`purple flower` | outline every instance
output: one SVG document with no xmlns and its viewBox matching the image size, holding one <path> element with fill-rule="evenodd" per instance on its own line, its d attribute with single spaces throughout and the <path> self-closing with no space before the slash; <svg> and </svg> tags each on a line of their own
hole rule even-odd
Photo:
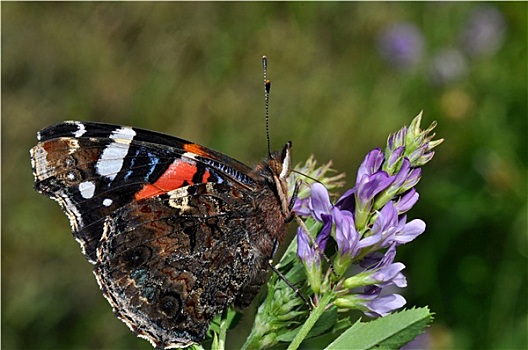
<svg viewBox="0 0 528 350">
<path fill-rule="evenodd" d="M 395 242 L 399 245 L 407 243 L 411 241 L 425 231 L 425 224 L 422 220 L 416 219 L 406 224 L 406 217 L 405 215 L 398 219 L 398 211 L 391 200 L 378 213 L 378 215 L 372 227 L 372 237 L 374 237 L 371 242 L 382 248 L 389 247 L 391 243 Z"/>
<path fill-rule="evenodd" d="M 384 161 L 384 155 L 378 147 L 367 154 L 358 170 L 356 178 L 356 186 L 354 187 L 356 195 L 356 205 L 361 204 L 362 209 L 366 209 L 368 205 L 377 194 L 389 186 L 394 181 L 394 177 L 389 176 L 385 171 L 381 171 L 381 167 Z M 338 206 L 341 201 L 338 201 Z"/>
<path fill-rule="evenodd" d="M 315 240 L 321 250 L 324 251 L 334 224 L 336 225 L 336 241 L 338 245 L 338 251 L 342 254 L 348 254 L 352 256 L 356 255 L 356 245 L 359 238 L 358 234 L 354 226 L 354 221 L 351 213 L 347 211 L 341 211 L 338 207 L 331 204 L 328 192 L 324 186 L 318 183 L 313 183 L 311 191 L 311 195 L 308 207 L 314 219 L 324 224 Z"/>
<path fill-rule="evenodd" d="M 384 31 L 380 36 L 378 40 L 378 49 L 381 56 L 387 61 L 393 64 L 395 67 L 405 69 L 416 65 L 421 62 L 423 53 L 424 40 L 420 31 L 415 25 L 408 23 L 400 23 L 392 26 Z"/>
<path fill-rule="evenodd" d="M 401 167 L 396 176 L 393 183 L 392 183 L 391 187 L 395 187 L 400 188 L 404 183 L 407 179 L 411 170 L 411 165 L 409 159 L 405 157 L 403 160 Z"/>
<path fill-rule="evenodd" d="M 406 266 L 399 262 L 394 262 L 397 246 L 410 242 L 425 231 L 425 224 L 420 218 L 408 222 L 405 214 L 417 201 L 419 196 L 414 187 L 421 178 L 421 166 L 429 161 L 433 154 L 432 149 L 444 140 L 433 141 L 434 134 L 430 134 L 436 125 L 434 123 L 426 130 L 420 130 L 421 112 L 409 126 L 390 136 L 384 153 L 378 147 L 367 154 L 358 170 L 354 187 L 348 190 L 333 204 L 327 189 L 324 185 L 318 182 L 313 183 L 309 191 L 305 190 L 306 198 L 297 200 L 293 209 L 300 215 L 309 216 L 313 219 L 309 229 L 314 231 L 309 233 L 300 228 L 297 233 L 297 254 L 304 264 L 309 286 L 316 295 L 335 288 L 336 296 L 333 304 L 341 309 L 358 309 L 371 316 L 383 316 L 405 305 L 405 299 L 398 294 L 382 295 L 383 290 L 388 286 L 405 287 L 408 283 L 402 271 Z M 323 274 L 321 256 L 330 238 L 335 240 L 337 247 L 337 253 L 333 258 L 332 269 Z M 349 269 L 352 264 L 359 265 L 354 275 L 345 278 Z M 314 242 L 309 235 L 316 237 Z"/>
<path fill-rule="evenodd" d="M 482 5 L 474 9 L 461 34 L 461 40 L 464 51 L 471 56 L 475 56 L 492 54 L 499 50 L 504 41 L 506 26 L 505 20 L 503 14 L 495 7 L 488 5 Z"/>
</svg>

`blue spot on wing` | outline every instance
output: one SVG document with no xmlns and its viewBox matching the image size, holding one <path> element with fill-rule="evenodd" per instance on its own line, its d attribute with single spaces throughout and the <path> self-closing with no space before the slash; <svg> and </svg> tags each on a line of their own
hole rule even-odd
<svg viewBox="0 0 528 350">
<path fill-rule="evenodd" d="M 145 179 L 146 181 L 152 175 L 157 165 L 159 164 L 160 160 L 157 156 L 154 155 L 149 152 L 147 152 L 147 154 L 150 160 L 151 167 L 148 173 L 146 174 Z"/>
<path fill-rule="evenodd" d="M 149 166 L 148 170 L 143 177 L 144 181 L 148 182 L 149 178 L 154 172 L 157 166 L 160 162 L 160 158 L 154 154 L 148 151 L 143 148 L 137 148 L 134 154 L 131 158 L 129 166 L 129 169 L 125 175 L 124 178 L 125 181 L 129 180 L 129 178 L 137 173 L 137 167 L 142 167 Z M 148 159 L 149 164 L 143 165 L 137 159 L 144 159 Z"/>
</svg>

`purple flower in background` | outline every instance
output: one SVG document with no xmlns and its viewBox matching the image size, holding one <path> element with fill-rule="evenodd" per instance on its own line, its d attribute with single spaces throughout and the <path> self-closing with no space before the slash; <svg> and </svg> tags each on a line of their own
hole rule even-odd
<svg viewBox="0 0 528 350">
<path fill-rule="evenodd" d="M 463 49 L 468 55 L 473 56 L 492 54 L 499 50 L 503 43 L 506 30 L 506 24 L 503 14 L 496 8 L 490 5 L 482 5 L 475 8 L 472 12 L 461 34 L 461 41 Z"/>
<path fill-rule="evenodd" d="M 384 59 L 398 68 L 405 69 L 415 66 L 421 62 L 423 53 L 424 41 L 423 37 L 419 29 L 414 25 L 410 23 L 397 23 L 382 32 L 378 39 L 378 50 L 380 54 Z"/>
<path fill-rule="evenodd" d="M 433 57 L 430 66 L 430 72 L 433 82 L 440 85 L 452 82 L 462 78 L 468 71 L 466 59 L 459 50 L 453 49 L 443 49 Z"/>
<path fill-rule="evenodd" d="M 426 349 L 430 349 L 432 348 L 431 344 L 431 340 L 430 329 L 428 329 L 425 331 L 426 332 L 419 335 L 413 340 L 402 347 L 401 346 L 400 350 L 409 350 Z"/>
</svg>

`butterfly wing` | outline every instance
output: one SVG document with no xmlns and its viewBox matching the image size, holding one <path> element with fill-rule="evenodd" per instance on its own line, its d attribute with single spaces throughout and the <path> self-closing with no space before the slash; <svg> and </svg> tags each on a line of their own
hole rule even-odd
<svg viewBox="0 0 528 350">
<path fill-rule="evenodd" d="M 174 137 L 142 129 L 99 123 L 66 122 L 45 128 L 37 134 L 40 142 L 30 151 L 35 182 L 35 189 L 58 202 L 70 220 L 74 237 L 80 244 L 87 259 L 93 264 L 96 260 L 96 249 L 103 231 L 104 218 L 113 213 L 122 206 L 139 199 L 156 196 L 177 188 L 203 182 L 222 183 L 249 190 L 254 190 L 257 186 L 254 180 L 247 176 L 251 169 L 236 160 L 196 144 Z"/>
<path fill-rule="evenodd" d="M 266 272 L 266 267 L 253 249 L 250 234 L 255 228 L 255 205 L 251 197 L 225 185 L 216 183 L 194 185 L 174 190 L 166 194 L 134 202 L 122 208 L 112 217 L 107 219 L 102 241 L 97 251 L 98 261 L 95 266 L 95 274 L 103 292 L 114 308 L 115 313 L 137 334 L 149 340 L 157 347 L 186 346 L 203 339 L 214 316 L 233 303 L 255 272 L 255 268 Z"/>
<path fill-rule="evenodd" d="M 36 190 L 57 201 L 69 218 L 74 236 L 80 244 L 87 259 L 94 264 L 94 271 L 100 287 L 116 313 L 136 334 L 149 340 L 156 348 L 182 347 L 202 340 L 214 316 L 234 302 L 242 307 L 248 305 L 263 283 L 267 269 L 265 263 L 271 254 L 275 237 L 285 232 L 284 218 L 274 191 L 253 175 L 249 167 L 217 152 L 175 137 L 135 128 L 95 123 L 67 122 L 43 129 L 39 134 L 39 143 L 30 151 Z"/>
</svg>

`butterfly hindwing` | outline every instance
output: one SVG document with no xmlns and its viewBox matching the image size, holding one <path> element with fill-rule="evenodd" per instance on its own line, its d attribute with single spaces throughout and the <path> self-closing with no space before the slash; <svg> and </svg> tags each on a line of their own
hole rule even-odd
<svg viewBox="0 0 528 350">
<path fill-rule="evenodd" d="M 266 274 L 266 266 L 260 263 L 251 248 L 249 233 L 257 211 L 248 193 L 237 193 L 235 198 L 226 184 L 207 183 L 175 190 L 163 195 L 142 200 L 121 208 L 119 213 L 107 221 L 105 231 L 112 233 L 105 236 L 98 250 L 98 260 L 95 267 L 95 273 L 103 293 L 111 302 L 118 317 L 124 320 L 136 333 L 152 340 L 154 344 L 190 344 L 203 339 L 213 317 L 235 301 L 237 296 L 257 269 Z"/>
</svg>

